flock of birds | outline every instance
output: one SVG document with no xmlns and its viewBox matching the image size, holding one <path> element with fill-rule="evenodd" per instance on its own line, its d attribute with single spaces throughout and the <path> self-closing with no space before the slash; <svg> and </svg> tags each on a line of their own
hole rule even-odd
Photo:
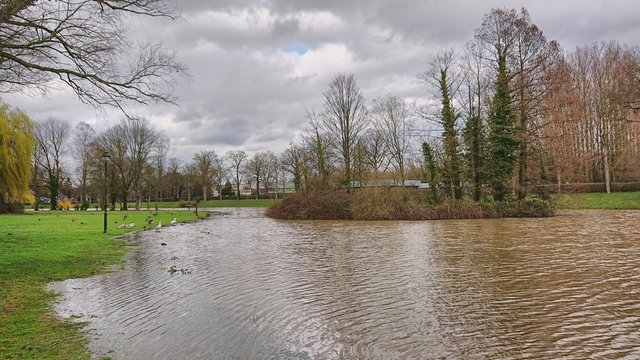
<svg viewBox="0 0 640 360">
<path fill-rule="evenodd" d="M 133 228 L 137 225 L 133 222 L 129 222 L 131 223 L 124 223 L 122 224 L 117 227 L 118 229 L 129 228 Z M 150 214 L 144 222 L 148 225 L 152 225 L 154 221 L 151 215 Z M 156 226 L 155 225 L 155 230 L 159 232 L 162 227 L 161 219 L 160 221 L 159 219 L 158 222 Z M 175 216 L 170 222 L 171 225 L 175 225 L 177 223 L 177 219 Z M 127 220 L 127 215 L 123 216 L 123 220 Z M 154 212 L 153 216 L 157 216 L 159 214 Z"/>
</svg>

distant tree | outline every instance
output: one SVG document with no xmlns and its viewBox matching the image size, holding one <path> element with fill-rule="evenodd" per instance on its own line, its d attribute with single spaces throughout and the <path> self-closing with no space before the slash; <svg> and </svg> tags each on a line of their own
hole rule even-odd
<svg viewBox="0 0 640 360">
<path fill-rule="evenodd" d="M 165 133 L 161 131 L 157 133 L 157 139 L 153 156 L 154 160 L 155 176 L 155 210 L 158 210 L 158 202 L 161 195 L 161 190 L 162 180 L 165 174 L 165 165 L 167 153 L 171 145 L 171 142 L 169 138 Z"/>
<path fill-rule="evenodd" d="M 303 179 L 306 166 L 305 163 L 305 157 L 304 148 L 302 145 L 291 142 L 288 148 L 281 154 L 281 163 L 283 164 L 285 171 L 289 172 L 293 178 L 294 189 L 297 191 L 303 189 Z"/>
<path fill-rule="evenodd" d="M 434 204 L 438 201 L 437 190 L 437 168 L 433 151 L 432 147 L 425 141 L 422 145 L 423 161 L 425 168 L 425 176 L 431 190 L 431 200 Z"/>
<path fill-rule="evenodd" d="M 267 154 L 266 152 L 257 152 L 248 162 L 246 166 L 246 173 L 248 178 L 256 182 L 256 199 L 259 199 L 260 195 L 260 188 L 261 182 L 265 187 L 268 185 L 262 182 L 264 179 L 264 175 L 267 170 L 268 165 Z"/>
<path fill-rule="evenodd" d="M 471 180 L 472 194 L 474 201 L 480 201 L 481 197 L 481 190 L 483 178 L 483 164 L 484 134 L 483 125 L 479 115 L 475 115 L 468 119 L 464 131 L 464 139 L 467 151 L 466 156 L 468 166 L 469 176 Z"/>
<path fill-rule="evenodd" d="M 224 196 L 232 196 L 235 194 L 233 188 L 233 186 L 230 181 L 227 180 L 223 188 L 222 187 L 221 195 Z"/>
<path fill-rule="evenodd" d="M 274 153 L 270 151 L 267 151 L 262 154 L 264 165 L 261 174 L 261 181 L 267 193 L 271 189 L 275 189 L 277 198 L 277 184 L 279 168 L 279 163 L 278 159 Z"/>
<path fill-rule="evenodd" d="M 396 172 L 399 176 L 402 183 L 404 183 L 406 172 L 406 160 L 411 148 L 411 141 L 410 136 L 414 126 L 413 122 L 410 117 L 409 107 L 404 100 L 396 96 L 388 95 L 388 96 L 374 100 L 372 113 L 374 120 L 374 126 L 377 131 L 371 135 L 368 142 L 370 151 L 369 157 L 375 165 L 376 171 L 380 168 L 383 157 L 381 151 L 376 146 L 377 135 L 379 134 L 384 142 L 386 151 Z"/>
<path fill-rule="evenodd" d="M 385 135 L 381 130 L 374 127 L 366 130 L 363 134 L 362 139 L 363 143 L 366 148 L 365 157 L 366 162 L 372 173 L 376 174 L 387 171 L 389 169 L 391 160 L 389 154 L 389 150 L 387 147 L 385 139 Z"/>
<path fill-rule="evenodd" d="M 198 183 L 202 190 L 203 196 L 203 200 L 206 201 L 208 197 L 208 193 L 211 187 L 211 185 L 215 177 L 215 170 L 214 168 L 217 156 L 214 150 L 207 151 L 203 150 L 195 154 L 193 158 L 193 163 L 195 166 L 196 174 Z"/>
<path fill-rule="evenodd" d="M 26 114 L 16 108 L 15 109 L 6 104 L 0 104 L 0 213 L 2 213 L 14 210 L 14 204 L 20 204 L 25 200 L 29 198 L 29 184 L 32 173 L 32 168 L 31 163 L 34 149 L 33 124 Z"/>
<path fill-rule="evenodd" d="M 114 182 L 110 187 L 114 191 L 111 193 L 119 195 L 122 210 L 127 210 L 129 194 L 132 190 L 136 199 L 136 209 L 140 209 L 144 187 L 144 168 L 148 163 L 156 149 L 156 145 L 159 140 L 159 134 L 146 119 L 123 118 L 120 123 L 108 129 L 99 136 L 100 151 L 96 155 L 101 157 L 102 151 L 106 151 L 110 154 L 109 167 L 113 173 Z"/>
<path fill-rule="evenodd" d="M 227 171 L 224 159 L 217 155 L 214 159 L 213 168 L 214 174 L 213 179 L 215 184 L 214 185 L 217 190 L 218 188 L 219 198 L 222 201 L 222 182 L 226 179 L 227 175 Z"/>
<path fill-rule="evenodd" d="M 170 158 L 168 161 L 165 178 L 167 183 L 168 188 L 171 189 L 171 193 L 174 200 L 178 200 L 181 196 L 181 191 L 183 187 L 184 177 L 181 171 L 182 164 L 180 160 L 176 158 Z"/>
<path fill-rule="evenodd" d="M 52 87 L 51 80 L 56 79 L 69 86 L 83 102 L 99 105 L 109 105 L 121 108 L 127 102 L 142 104 L 153 102 L 174 102 L 172 83 L 176 76 L 184 76 L 184 68 L 175 59 L 174 55 L 157 44 L 140 44 L 127 39 L 127 25 L 133 16 L 143 16 L 172 18 L 172 11 L 165 0 L 61 0 L 53 1 L 7 0 L 0 3 L 0 92 L 13 92 L 35 90 L 45 91 Z"/>
<path fill-rule="evenodd" d="M 352 155 L 358 139 L 367 124 L 366 110 L 362 94 L 353 75 L 340 74 L 333 78 L 324 94 L 324 111 L 322 115 L 322 125 L 324 130 L 328 136 L 333 147 L 339 155 L 343 166 L 344 176 L 344 184 L 349 190 L 351 186 L 352 174 L 351 170 L 352 162 Z"/>
<path fill-rule="evenodd" d="M 232 175 L 234 175 L 234 179 L 236 186 L 236 198 L 239 199 L 240 193 L 240 184 L 242 180 L 241 175 L 242 177 L 242 171 L 244 163 L 248 156 L 244 151 L 228 151 L 227 156 L 231 164 L 232 170 Z"/>
<path fill-rule="evenodd" d="M 50 207 L 52 211 L 56 209 L 63 166 L 62 160 L 67 151 L 67 143 L 71 134 L 71 128 L 68 122 L 54 118 L 49 118 L 43 121 L 36 122 L 35 131 L 35 162 L 39 168 L 43 170 L 45 177 L 45 186 L 50 190 Z"/>
<path fill-rule="evenodd" d="M 489 130 L 488 145 L 489 157 L 487 163 L 489 167 L 487 172 L 490 176 L 490 182 L 492 187 L 495 200 L 500 201 L 504 200 L 509 188 L 508 183 L 513 176 L 514 167 L 516 160 L 516 152 L 519 145 L 516 130 L 514 126 L 514 118 L 511 106 L 511 99 L 508 76 L 505 57 L 499 58 L 499 65 L 495 92 L 490 109 L 489 120 Z"/>
<path fill-rule="evenodd" d="M 87 198 L 89 173 L 91 164 L 92 152 L 92 144 L 94 143 L 96 136 L 95 130 L 87 122 L 80 122 L 75 127 L 74 140 L 73 145 L 74 149 L 73 156 L 77 163 L 77 169 L 79 184 L 81 208 L 85 210 L 88 206 Z"/>
<path fill-rule="evenodd" d="M 319 181 L 316 186 L 320 188 L 326 188 L 331 174 L 331 165 L 332 153 L 329 147 L 330 141 L 327 134 L 321 130 L 321 121 L 315 112 L 307 110 L 306 115 L 309 126 L 307 133 L 304 139 L 307 154 L 311 169 L 305 169 L 312 171 Z M 309 185 L 308 179 L 313 174 L 307 174 L 303 177 L 307 178 L 305 182 Z"/>
</svg>

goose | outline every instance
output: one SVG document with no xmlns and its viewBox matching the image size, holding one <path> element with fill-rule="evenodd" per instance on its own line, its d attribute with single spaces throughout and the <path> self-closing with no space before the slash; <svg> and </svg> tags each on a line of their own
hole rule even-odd
<svg viewBox="0 0 640 360">
<path fill-rule="evenodd" d="M 160 231 L 161 227 L 162 227 L 161 222 L 161 220 L 159 220 L 157 226 L 156 224 L 155 228 L 157 232 Z"/>
<path fill-rule="evenodd" d="M 175 217 L 170 221 L 171 226 L 172 225 L 176 224 L 177 220 Z"/>
</svg>

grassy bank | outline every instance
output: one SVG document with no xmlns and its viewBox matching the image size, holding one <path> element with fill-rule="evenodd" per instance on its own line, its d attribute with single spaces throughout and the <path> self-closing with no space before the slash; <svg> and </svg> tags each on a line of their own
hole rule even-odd
<svg viewBox="0 0 640 360">
<path fill-rule="evenodd" d="M 72 278 L 91 276 L 104 271 L 111 265 L 121 262 L 127 249 L 124 240 L 112 238 L 131 230 L 141 229 L 150 211 L 109 212 L 108 234 L 103 234 L 103 214 L 98 212 L 52 211 L 13 215 L 0 215 L 0 359 L 68 359 L 89 358 L 86 348 L 86 341 L 80 330 L 80 325 L 59 320 L 50 312 L 55 295 L 45 289 L 46 283 Z M 155 223 L 160 219 L 166 225 L 175 216 L 181 222 L 195 219 L 193 212 L 177 212 L 161 211 L 153 218 Z M 131 229 L 116 229 L 123 222 L 135 222 L 137 227 Z"/>
<path fill-rule="evenodd" d="M 428 201 L 426 192 L 418 189 L 383 188 L 367 188 L 354 190 L 350 193 L 343 191 L 317 191 L 306 193 L 299 193 L 289 196 L 278 203 L 268 208 L 266 215 L 273 218 L 294 220 L 319 219 L 327 220 L 338 219 L 371 220 L 425 220 L 487 218 L 506 217 L 539 217 L 554 216 L 554 207 L 552 202 L 534 198 L 507 202 L 475 202 L 468 200 L 447 200 L 433 204 Z"/>
<path fill-rule="evenodd" d="M 640 209 L 640 192 L 619 192 L 617 193 L 587 193 L 565 194 L 556 196 L 556 201 L 558 208 L 567 209 Z"/>
</svg>

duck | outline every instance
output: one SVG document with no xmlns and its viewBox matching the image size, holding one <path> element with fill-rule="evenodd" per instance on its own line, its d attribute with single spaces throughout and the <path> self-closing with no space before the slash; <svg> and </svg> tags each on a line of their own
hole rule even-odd
<svg viewBox="0 0 640 360">
<path fill-rule="evenodd" d="M 155 227 L 156 231 L 160 231 L 160 230 L 162 226 L 161 224 L 161 220 L 159 220 L 157 225 Z"/>
<path fill-rule="evenodd" d="M 172 225 L 176 224 L 177 220 L 175 217 L 170 221 L 171 226 Z"/>
</svg>

